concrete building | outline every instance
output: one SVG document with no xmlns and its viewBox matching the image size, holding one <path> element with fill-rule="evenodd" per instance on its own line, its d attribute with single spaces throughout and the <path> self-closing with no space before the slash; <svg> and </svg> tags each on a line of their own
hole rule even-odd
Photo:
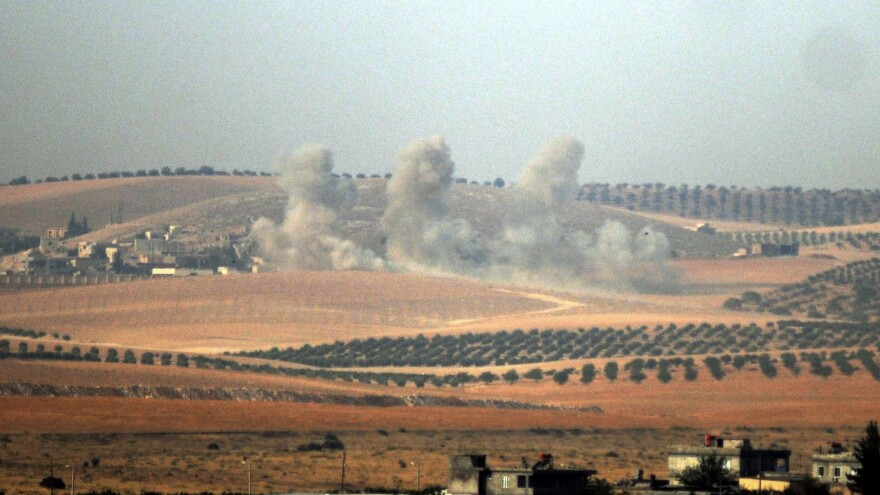
<svg viewBox="0 0 880 495">
<path fill-rule="evenodd" d="M 706 434 L 703 445 L 689 446 L 676 445 L 672 447 L 668 453 L 668 463 L 669 475 L 672 485 L 679 485 L 678 475 L 687 468 L 699 466 L 701 458 L 714 454 L 723 458 L 725 467 L 738 477 L 758 476 L 763 473 L 789 473 L 791 451 L 787 449 L 754 449 L 749 438 L 721 437 Z"/>
<path fill-rule="evenodd" d="M 88 242 L 82 241 L 77 243 L 77 258 L 90 258 L 94 257 L 98 255 L 98 245 L 94 242 Z"/>
<path fill-rule="evenodd" d="M 696 232 L 705 234 L 712 235 L 716 234 L 717 232 L 716 228 L 712 227 L 707 223 L 700 223 L 694 229 Z"/>
<path fill-rule="evenodd" d="M 791 256 L 795 257 L 799 256 L 799 243 L 784 244 L 766 243 L 752 245 L 752 254 L 768 257 L 787 256 Z"/>
<path fill-rule="evenodd" d="M 449 474 L 447 488 L 447 495 L 588 495 L 594 493 L 588 479 L 597 471 L 584 469 L 555 468 L 551 454 L 542 454 L 536 463 L 530 466 L 524 459 L 521 466 L 509 468 L 490 468 L 486 463 L 486 455 L 467 455 L 451 456 L 449 460 Z"/>
<path fill-rule="evenodd" d="M 65 250 L 63 244 L 62 238 L 58 237 L 43 236 L 40 239 L 39 251 L 44 254 L 55 253 L 61 252 Z"/>
<path fill-rule="evenodd" d="M 185 252 L 185 247 L 181 242 L 175 241 L 167 241 L 162 238 L 147 238 L 143 239 L 135 239 L 134 244 L 133 251 L 138 254 L 143 254 L 151 256 L 180 254 Z"/>
<path fill-rule="evenodd" d="M 65 257 L 46 256 L 39 252 L 32 251 L 23 255 L 22 262 L 22 267 L 19 273 L 28 274 L 65 274 L 72 273 L 73 269 L 69 263 L 69 258 Z"/>
<path fill-rule="evenodd" d="M 45 237 L 60 239 L 67 237 L 68 232 L 68 228 L 48 228 Z"/>
<path fill-rule="evenodd" d="M 855 469 L 859 468 L 860 464 L 853 454 L 853 453 L 845 451 L 839 443 L 832 443 L 831 449 L 826 453 L 815 454 L 812 458 L 812 475 L 821 482 L 828 483 L 832 488 L 832 493 L 849 493 L 846 485 Z"/>
</svg>

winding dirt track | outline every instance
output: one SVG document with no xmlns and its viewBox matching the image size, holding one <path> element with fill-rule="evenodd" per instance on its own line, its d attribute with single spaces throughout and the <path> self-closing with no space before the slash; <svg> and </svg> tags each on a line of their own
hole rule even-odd
<svg viewBox="0 0 880 495">
<path fill-rule="evenodd" d="M 521 317 L 529 317 L 554 313 L 568 310 L 573 308 L 586 307 L 585 303 L 578 301 L 567 300 L 541 293 L 533 293 L 502 289 L 492 289 L 495 291 L 504 293 L 513 294 L 529 299 L 536 300 L 556 305 L 546 309 L 524 312 L 514 313 L 481 318 L 464 319 L 447 321 L 446 324 L 450 326 L 455 326 L 476 323 L 487 323 L 498 322 L 499 326 L 503 324 L 505 320 Z"/>
</svg>

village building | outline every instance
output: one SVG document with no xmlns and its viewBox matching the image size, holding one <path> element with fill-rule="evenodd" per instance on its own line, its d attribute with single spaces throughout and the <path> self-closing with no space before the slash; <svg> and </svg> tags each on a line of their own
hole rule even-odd
<svg viewBox="0 0 880 495">
<path fill-rule="evenodd" d="M 752 246 L 751 251 L 752 254 L 767 257 L 789 256 L 798 257 L 800 244 L 798 243 L 783 244 L 767 243 L 760 243 Z"/>
<path fill-rule="evenodd" d="M 700 223 L 694 229 L 696 232 L 711 235 L 717 234 L 717 229 L 709 225 L 709 223 Z"/>
<path fill-rule="evenodd" d="M 723 437 L 706 435 L 702 445 L 689 446 L 677 445 L 672 447 L 668 453 L 668 466 L 671 485 L 680 485 L 679 476 L 681 472 L 690 467 L 698 467 L 702 458 L 715 454 L 722 458 L 725 467 L 738 478 L 762 475 L 766 473 L 789 473 L 791 451 L 787 449 L 754 449 L 749 438 Z"/>
<path fill-rule="evenodd" d="M 447 495 L 589 495 L 594 491 L 589 484 L 590 477 L 597 473 L 593 470 L 566 468 L 556 468 L 551 454 L 541 454 L 537 462 L 530 466 L 524 459 L 521 466 L 506 468 L 494 468 L 486 465 L 486 455 L 459 455 L 449 457 L 449 471 Z"/>
<path fill-rule="evenodd" d="M 58 239 L 63 239 L 67 237 L 68 232 L 67 228 L 50 228 L 47 229 L 44 237 Z"/>
<path fill-rule="evenodd" d="M 828 452 L 813 455 L 812 460 L 812 476 L 824 483 L 828 483 L 831 487 L 831 493 L 848 495 L 850 493 L 846 486 L 855 470 L 860 467 L 859 461 L 855 458 L 854 454 L 843 449 L 842 445 L 838 443 L 832 443 Z"/>
</svg>

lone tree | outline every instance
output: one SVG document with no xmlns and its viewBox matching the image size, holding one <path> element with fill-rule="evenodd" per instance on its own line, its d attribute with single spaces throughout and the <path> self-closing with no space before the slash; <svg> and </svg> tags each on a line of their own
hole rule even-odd
<svg viewBox="0 0 880 495">
<path fill-rule="evenodd" d="M 853 492 L 860 493 L 867 495 L 880 493 L 880 432 L 878 432 L 878 426 L 876 421 L 870 421 L 867 427 L 865 436 L 860 439 L 857 446 L 854 449 L 854 456 L 859 462 L 861 466 L 855 469 L 854 473 L 850 476 L 850 480 L 847 485 Z"/>
<path fill-rule="evenodd" d="M 60 477 L 49 476 L 44 478 L 40 481 L 39 486 L 45 488 L 52 490 L 53 489 L 65 489 L 66 487 L 65 483 Z"/>
<path fill-rule="evenodd" d="M 679 479 L 682 484 L 691 488 L 704 489 L 714 489 L 736 485 L 737 481 L 735 477 L 725 465 L 725 459 L 713 452 L 712 454 L 702 457 L 698 466 L 692 466 L 684 469 L 679 475 Z"/>
</svg>

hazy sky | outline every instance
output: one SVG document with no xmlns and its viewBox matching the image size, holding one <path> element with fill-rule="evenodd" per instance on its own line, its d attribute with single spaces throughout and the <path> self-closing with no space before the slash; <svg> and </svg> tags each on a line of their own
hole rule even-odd
<svg viewBox="0 0 880 495">
<path fill-rule="evenodd" d="M 271 170 L 277 154 L 310 141 L 326 144 L 334 151 L 337 170 L 368 173 L 393 171 L 398 151 L 414 138 L 443 133 L 460 176 L 480 180 L 517 177 L 526 161 L 555 136 L 566 132 L 586 144 L 581 182 L 643 182 L 879 188 L 880 149 L 880 1 L 750 2 L 746 0 L 691 2 L 493 2 L 375 2 L 310 0 L 301 2 L 86 1 L 54 2 L 0 0 L 0 182 L 25 174 L 32 179 L 49 175 L 182 166 Z"/>
</svg>

